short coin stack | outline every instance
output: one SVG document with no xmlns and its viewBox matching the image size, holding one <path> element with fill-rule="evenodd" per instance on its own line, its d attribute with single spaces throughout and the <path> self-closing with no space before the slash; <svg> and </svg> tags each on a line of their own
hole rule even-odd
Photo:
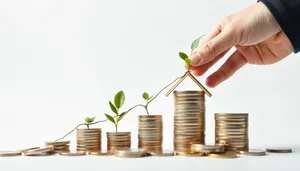
<svg viewBox="0 0 300 171">
<path fill-rule="evenodd" d="M 148 152 L 160 152 L 162 151 L 163 131 L 162 132 L 163 127 L 162 116 L 160 115 L 139 115 L 138 118 L 139 118 L 138 143 L 138 148 L 146 150 Z"/>
<path fill-rule="evenodd" d="M 88 129 L 77 129 L 77 151 L 82 152 L 89 152 L 100 151 L 101 149 L 101 129 L 99 128 L 90 128 Z"/>
<path fill-rule="evenodd" d="M 69 152 L 70 150 L 70 141 L 59 141 L 55 142 L 45 142 L 45 146 L 47 147 L 52 146 L 54 150 L 54 152 Z"/>
<path fill-rule="evenodd" d="M 178 153 L 179 152 L 187 154 L 192 153 L 191 148 L 191 144 L 204 144 L 205 142 L 205 93 L 202 91 L 174 91 L 174 103 L 175 107 L 174 122 L 174 150 Z"/>
<path fill-rule="evenodd" d="M 107 151 L 112 154 L 113 153 L 115 149 L 127 149 L 131 147 L 131 133 L 129 132 L 107 132 Z"/>
<path fill-rule="evenodd" d="M 222 142 L 224 142 L 228 143 L 229 147 L 227 148 L 230 150 L 240 151 L 244 151 L 249 149 L 248 130 L 248 114 L 246 113 L 216 113 L 215 116 L 215 143 L 218 144 Z"/>
</svg>

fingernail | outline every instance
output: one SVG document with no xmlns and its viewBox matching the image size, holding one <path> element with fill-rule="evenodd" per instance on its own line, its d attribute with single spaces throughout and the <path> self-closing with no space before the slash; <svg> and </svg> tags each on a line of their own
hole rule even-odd
<svg viewBox="0 0 300 171">
<path fill-rule="evenodd" d="M 201 60 L 200 53 L 198 52 L 196 52 L 192 54 L 191 59 L 191 65 L 195 66 L 195 65 L 199 64 Z"/>
</svg>

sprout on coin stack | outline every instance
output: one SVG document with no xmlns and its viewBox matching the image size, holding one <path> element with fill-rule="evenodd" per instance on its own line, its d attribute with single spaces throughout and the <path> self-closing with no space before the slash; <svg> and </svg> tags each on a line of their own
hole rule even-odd
<svg viewBox="0 0 300 171">
<path fill-rule="evenodd" d="M 125 99 L 125 95 L 123 91 L 119 91 L 114 97 L 114 104 L 110 101 L 109 100 L 109 105 L 111 109 L 111 110 L 115 115 L 116 116 L 112 116 L 108 114 L 105 114 L 105 116 L 108 120 L 114 124 L 115 128 L 115 132 L 107 132 L 107 150 L 111 152 L 116 149 L 126 149 L 131 147 L 131 132 L 118 132 L 118 126 L 120 122 L 126 115 L 130 110 L 128 110 L 124 112 L 120 112 L 121 107 L 124 105 Z"/>
</svg>

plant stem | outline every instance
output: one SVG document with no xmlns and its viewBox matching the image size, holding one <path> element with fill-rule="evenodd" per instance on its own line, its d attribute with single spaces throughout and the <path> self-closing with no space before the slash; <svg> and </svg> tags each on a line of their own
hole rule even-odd
<svg viewBox="0 0 300 171">
<path fill-rule="evenodd" d="M 89 128 L 89 124 L 86 124 L 87 128 L 88 130 Z"/>
<path fill-rule="evenodd" d="M 77 129 L 78 127 L 86 125 L 88 128 L 89 130 L 89 127 L 87 126 L 97 124 L 103 122 L 105 122 L 109 119 L 104 119 L 106 120 L 102 120 L 87 124 L 88 123 L 82 123 L 78 125 L 73 129 L 62 137 L 54 141 L 56 142 L 65 138 Z M 116 117 L 115 115 L 114 117 Z"/>
<path fill-rule="evenodd" d="M 118 132 L 118 123 L 116 123 L 115 126 L 115 131 Z"/>
</svg>

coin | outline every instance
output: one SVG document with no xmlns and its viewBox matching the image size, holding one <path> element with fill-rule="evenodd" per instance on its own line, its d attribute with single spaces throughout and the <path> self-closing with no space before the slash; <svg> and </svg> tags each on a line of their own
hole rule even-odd
<svg viewBox="0 0 300 171">
<path fill-rule="evenodd" d="M 152 152 L 148 152 L 147 151 L 148 155 L 153 156 L 174 156 L 174 151 L 167 151 L 165 150 L 163 151 Z"/>
<path fill-rule="evenodd" d="M 215 154 L 216 153 L 210 153 L 209 152 L 208 157 L 217 158 L 236 158 L 237 156 L 237 154 L 235 152 L 229 151 L 228 152 Z"/>
<path fill-rule="evenodd" d="M 77 151 L 84 152 L 94 151 L 98 151 L 101 150 L 101 129 L 99 128 L 90 128 L 88 129 L 77 129 Z"/>
<path fill-rule="evenodd" d="M 28 151 L 38 149 L 41 147 L 30 147 L 32 148 L 27 148 L 19 150 L 18 151 L 22 153 Z"/>
<path fill-rule="evenodd" d="M 59 155 L 64 156 L 82 156 L 86 155 L 86 152 L 61 152 L 63 153 L 59 153 Z"/>
<path fill-rule="evenodd" d="M 250 149 L 246 151 L 237 151 L 237 153 L 241 155 L 252 156 L 262 156 L 266 155 L 266 152 L 263 150 L 254 149 Z"/>
<path fill-rule="evenodd" d="M 107 156 L 112 155 L 112 153 L 107 151 L 100 151 L 96 152 L 89 152 L 88 155 L 95 156 Z"/>
<path fill-rule="evenodd" d="M 212 145 L 195 144 L 194 144 L 192 144 L 191 148 L 193 152 L 211 153 L 219 153 L 224 152 L 225 148 L 224 150 L 224 146 Z"/>
<path fill-rule="evenodd" d="M 22 154 L 22 152 L 18 151 L 0 151 L 0 157 L 6 157 L 21 156 Z"/>
<path fill-rule="evenodd" d="M 60 141 L 52 142 L 48 141 L 50 142 L 45 142 L 46 147 L 47 146 L 52 145 L 56 146 L 54 145 L 65 145 L 70 144 L 70 141 Z"/>
<path fill-rule="evenodd" d="M 148 154 L 146 153 L 148 152 L 134 149 L 125 149 L 123 150 L 114 150 L 114 156 L 118 157 L 129 158 L 145 157 Z"/>
<path fill-rule="evenodd" d="M 272 153 L 291 153 L 292 151 L 292 149 L 291 148 L 279 147 L 273 147 L 271 148 L 267 148 L 266 151 Z"/>
<path fill-rule="evenodd" d="M 178 156 L 192 157 L 196 157 L 205 156 L 205 153 L 196 153 L 182 152 L 177 152 L 179 151 L 175 152 L 175 155 Z"/>
<path fill-rule="evenodd" d="M 45 147 L 43 148 L 42 148 L 31 150 L 24 152 L 24 155 L 27 156 L 31 156 L 42 155 L 46 153 L 50 153 L 54 152 L 54 148 L 52 147 Z"/>
</svg>

